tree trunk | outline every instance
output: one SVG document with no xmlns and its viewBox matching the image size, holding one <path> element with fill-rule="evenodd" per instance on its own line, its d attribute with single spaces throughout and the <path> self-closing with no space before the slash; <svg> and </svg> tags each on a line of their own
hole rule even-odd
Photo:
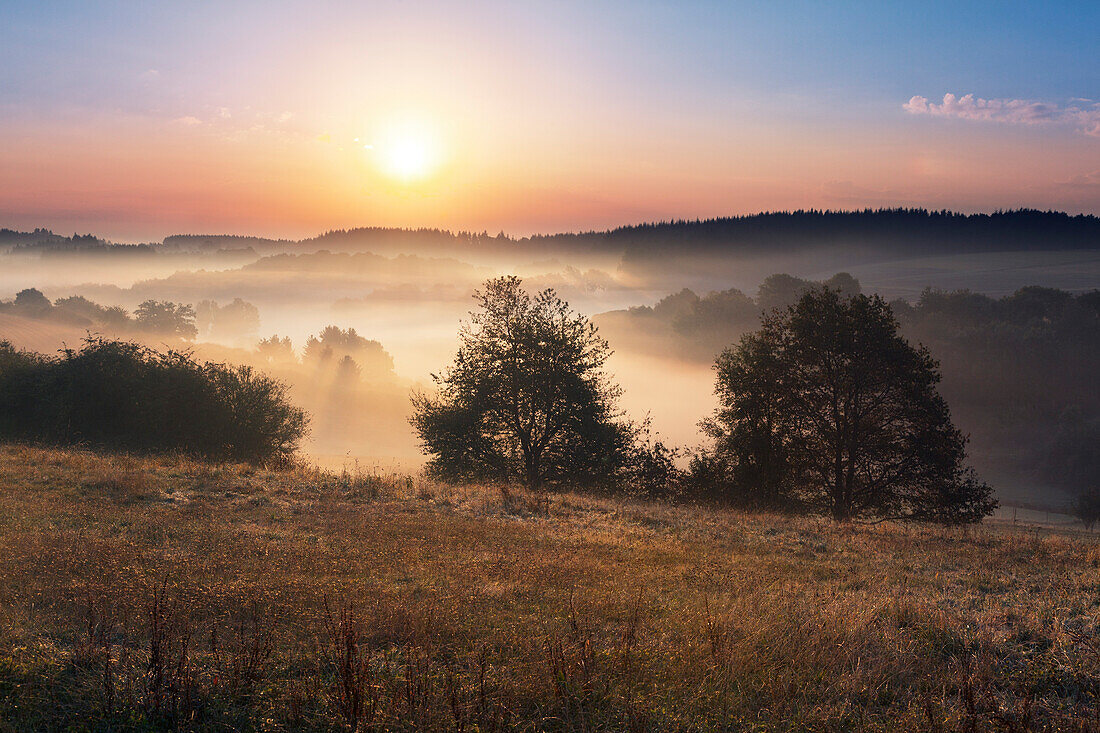
<svg viewBox="0 0 1100 733">
<path fill-rule="evenodd" d="M 537 457 L 531 452 L 525 453 L 525 463 L 526 483 L 529 490 L 538 491 L 541 487 L 540 475 Z"/>
<path fill-rule="evenodd" d="M 834 520 L 840 522 L 849 521 L 851 513 L 850 498 L 843 468 L 843 454 L 838 451 L 835 458 L 834 473 L 833 500 L 832 512 Z"/>
</svg>

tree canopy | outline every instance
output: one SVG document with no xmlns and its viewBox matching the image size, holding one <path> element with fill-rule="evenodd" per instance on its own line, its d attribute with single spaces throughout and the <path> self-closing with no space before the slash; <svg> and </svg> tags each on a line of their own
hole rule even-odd
<svg viewBox="0 0 1100 733">
<path fill-rule="evenodd" d="M 991 490 L 964 466 L 966 439 L 952 423 L 946 403 L 936 390 L 940 377 L 937 364 L 924 347 L 915 348 L 898 334 L 898 324 L 889 305 L 878 296 L 848 295 L 824 286 L 807 291 L 796 304 L 766 317 L 761 328 L 721 354 L 716 363 L 719 410 L 703 427 L 716 443 L 709 459 L 723 465 L 725 490 L 745 502 L 782 508 L 793 507 L 826 513 L 838 520 L 873 519 L 927 520 L 951 524 L 978 522 L 996 507 Z"/>
<path fill-rule="evenodd" d="M 442 375 L 433 375 L 439 389 L 436 396 L 416 395 L 411 420 L 430 459 L 429 470 L 447 480 L 518 480 L 530 487 L 582 484 L 591 488 L 612 483 L 632 458 L 632 428 L 620 419 L 615 405 L 620 392 L 603 370 L 611 349 L 586 317 L 575 312 L 549 288 L 531 297 L 516 276 L 491 280 L 474 296 L 478 306 L 460 332 L 460 347 L 452 365 Z"/>
<path fill-rule="evenodd" d="M 183 339 L 194 339 L 198 334 L 198 330 L 195 325 L 195 312 L 190 304 L 179 304 L 167 301 L 158 301 L 150 299 L 141 303 L 134 314 L 134 322 L 136 327 L 141 330 L 162 334 L 173 335 Z"/>
</svg>

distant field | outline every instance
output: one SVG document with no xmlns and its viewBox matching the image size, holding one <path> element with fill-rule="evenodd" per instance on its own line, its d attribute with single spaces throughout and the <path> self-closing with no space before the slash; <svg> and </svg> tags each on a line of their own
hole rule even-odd
<svg viewBox="0 0 1100 733">
<path fill-rule="evenodd" d="M 329 730 L 366 729 L 437 730 L 953 730 L 1098 729 L 1100 718 L 1100 547 L 1091 535 L 996 524 L 968 531 L 892 526 L 837 526 L 826 521 L 563 495 L 545 498 L 481 487 L 446 488 L 408 479 L 325 473 L 305 468 L 280 473 L 178 460 L 96 456 L 87 452 L 0 447 L 0 730 Z"/>
</svg>

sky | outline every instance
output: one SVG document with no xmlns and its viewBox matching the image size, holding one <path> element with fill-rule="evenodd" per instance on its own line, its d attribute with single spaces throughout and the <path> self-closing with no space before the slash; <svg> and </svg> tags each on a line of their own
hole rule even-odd
<svg viewBox="0 0 1100 733">
<path fill-rule="evenodd" d="M 709 217 L 782 209 L 917 206 L 973 211 L 1026 207 L 1100 213 L 1100 3 L 969 2 L 452 2 L 23 2 L 0 2 L 0 227 L 100 234 L 121 241 L 155 241 L 173 233 L 233 233 L 295 238 L 351 226 L 421 226 L 517 234 L 590 229 L 663 219 Z"/>
</svg>

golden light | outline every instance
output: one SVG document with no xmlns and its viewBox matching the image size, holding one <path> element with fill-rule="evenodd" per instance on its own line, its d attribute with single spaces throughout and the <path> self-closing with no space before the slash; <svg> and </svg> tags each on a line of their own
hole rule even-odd
<svg viewBox="0 0 1100 733">
<path fill-rule="evenodd" d="M 409 183 L 425 179 L 434 173 L 441 164 L 442 153 L 438 135 L 431 126 L 420 120 L 403 119 L 392 122 L 384 128 L 375 142 L 363 147 L 373 153 L 378 165 L 384 174 L 403 183 Z"/>
</svg>

